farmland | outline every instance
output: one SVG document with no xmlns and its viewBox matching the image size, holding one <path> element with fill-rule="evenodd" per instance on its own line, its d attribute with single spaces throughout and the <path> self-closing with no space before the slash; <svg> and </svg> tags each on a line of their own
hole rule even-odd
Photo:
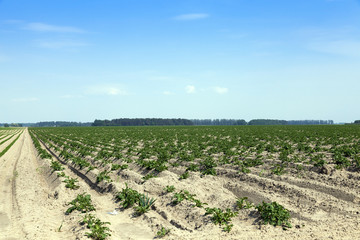
<svg viewBox="0 0 360 240">
<path fill-rule="evenodd" d="M 360 126 L 347 125 L 343 126 L 285 126 L 139 127 L 86 127 L 13 129 L 0 131 L 0 152 L 12 143 L 0 161 L 3 191 L 11 192 L 14 197 L 1 205 L 14 206 L 11 213 L 0 209 L 0 227 L 6 230 L 15 225 L 13 235 L 0 235 L 6 237 L 37 239 L 91 238 L 96 239 L 150 239 L 163 237 L 167 239 L 240 239 L 262 239 L 266 237 L 273 239 L 335 239 L 354 238 L 359 235 L 360 212 Z M 31 189 L 33 193 L 26 193 L 25 188 Z"/>
</svg>

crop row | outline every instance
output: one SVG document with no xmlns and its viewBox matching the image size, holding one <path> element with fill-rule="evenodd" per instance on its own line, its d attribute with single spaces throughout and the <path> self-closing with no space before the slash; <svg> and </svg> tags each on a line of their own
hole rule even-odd
<svg viewBox="0 0 360 240">
<path fill-rule="evenodd" d="M 167 170 L 179 174 L 179 180 L 186 179 L 194 172 L 198 172 L 202 175 L 218 175 L 222 168 L 237 170 L 240 174 L 255 173 L 261 176 L 265 170 L 270 174 L 277 175 L 285 174 L 289 171 L 315 170 L 329 165 L 339 170 L 360 171 L 360 126 L 269 126 L 265 127 L 251 126 L 233 126 L 231 127 L 121 127 L 63 128 L 31 128 L 30 132 L 61 158 L 62 162 L 73 165 L 88 172 L 97 169 L 96 183 L 115 181 L 123 170 L 129 169 L 141 172 L 144 182 L 151 178 L 158 177 L 161 172 Z M 291 226 L 289 222 L 289 212 L 276 202 L 259 204 L 255 206 L 244 197 L 236 200 L 238 209 L 224 209 L 219 206 L 214 206 L 210 208 L 203 208 L 204 202 L 185 190 L 173 194 L 171 205 L 176 205 L 176 201 L 186 200 L 205 210 L 205 215 L 211 215 L 211 221 L 221 225 L 225 231 L 230 231 L 232 227 L 231 220 L 241 208 L 252 208 L 257 210 L 264 223 L 282 226 L 286 228 Z M 135 204 L 135 212 L 148 211 L 151 206 L 151 198 L 127 187 L 118 193 L 118 199 L 125 209 L 126 195 L 133 195 L 129 200 Z M 64 183 L 76 188 L 76 180 L 65 177 Z M 61 171 L 61 167 L 54 161 L 53 168 Z M 158 234 L 166 234 L 169 229 L 162 228 Z M 271 214 L 282 216 L 279 220 Z"/>
<path fill-rule="evenodd" d="M 1 142 L 0 141 L 0 145 L 1 145 L 9 140 L 17 134 L 19 135 L 7 146 L 0 152 L 0 157 L 2 157 L 15 143 L 17 141 L 21 135 L 22 131 L 19 130 L 17 131 L 11 135 L 10 136 L 10 137 L 6 139 Z"/>
<path fill-rule="evenodd" d="M 54 128 L 32 129 L 41 140 L 60 152 L 60 156 L 70 160 L 82 167 L 89 167 L 90 170 L 99 166 L 103 167 L 107 165 L 110 171 L 125 168 L 128 163 L 134 163 L 143 168 L 157 172 L 165 171 L 170 167 L 184 166 L 189 171 L 199 171 L 205 174 L 216 175 L 216 167 L 227 165 L 242 172 L 247 173 L 259 166 L 266 165 L 271 173 L 280 175 L 286 172 L 286 168 L 304 166 L 321 167 L 328 164 L 332 164 L 338 169 L 360 170 L 360 135 L 358 126 L 290 126 L 246 127 L 133 127 L 124 128 L 119 127 L 97 128 Z"/>
</svg>

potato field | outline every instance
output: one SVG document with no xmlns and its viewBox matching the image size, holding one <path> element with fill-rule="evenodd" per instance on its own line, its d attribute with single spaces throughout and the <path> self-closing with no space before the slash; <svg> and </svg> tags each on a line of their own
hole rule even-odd
<svg viewBox="0 0 360 240">
<path fill-rule="evenodd" d="M 356 239 L 360 234 L 360 125 L 321 126 L 222 126 L 152 127 L 93 127 L 39 128 L 0 130 L 0 144 L 1 169 L 5 166 L 7 155 L 16 144 L 1 158 L 5 142 L 23 142 L 21 150 L 28 141 L 28 155 L 35 155 L 34 162 L 27 167 L 29 173 L 40 179 L 37 188 L 45 189 L 44 201 L 29 203 L 33 209 L 42 204 L 39 219 L 43 211 L 43 230 L 31 230 L 30 224 L 38 226 L 36 220 L 19 223 L 23 226 L 12 239 L 20 239 L 23 235 L 30 239 L 84 239 L 305 239 Z M 25 184 L 32 185 L 31 179 L 24 176 L 15 164 L 12 176 L 14 188 L 18 197 L 21 179 Z M 17 215 L 14 211 L 6 215 L 10 223 L 12 218 L 7 215 Z M 1 223 L 2 214 L 0 208 L 0 228 L 7 229 Z M 55 217 L 46 220 L 50 213 Z M 15 203 L 22 207 L 20 200 Z"/>
</svg>

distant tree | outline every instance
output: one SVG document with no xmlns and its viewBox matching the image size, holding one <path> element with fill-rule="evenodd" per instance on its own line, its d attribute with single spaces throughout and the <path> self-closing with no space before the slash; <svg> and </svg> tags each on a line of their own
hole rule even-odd
<svg viewBox="0 0 360 240">
<path fill-rule="evenodd" d="M 250 121 L 249 121 L 248 125 L 287 125 L 287 121 L 283 120 L 271 119 L 254 119 Z"/>
<path fill-rule="evenodd" d="M 238 120 L 232 119 L 195 119 L 190 120 L 194 123 L 194 125 L 212 126 L 213 125 L 246 125 L 247 123 L 245 120 L 241 119 Z"/>
<path fill-rule="evenodd" d="M 4 127 L 10 127 L 10 125 L 6 123 L 5 122 Z"/>
<path fill-rule="evenodd" d="M 233 125 L 247 125 L 247 122 L 244 120 L 236 120 Z"/>
<path fill-rule="evenodd" d="M 360 120 L 356 120 L 355 119 L 354 124 L 360 124 Z"/>
<path fill-rule="evenodd" d="M 320 124 L 325 125 L 329 125 L 334 124 L 333 120 L 291 120 L 287 121 L 287 124 L 290 125 L 318 125 Z"/>
<path fill-rule="evenodd" d="M 172 119 L 150 118 L 137 118 L 133 119 L 127 118 L 120 118 L 122 119 L 104 120 L 95 120 L 92 124 L 92 126 L 160 126 L 189 125 L 193 125 L 195 124 L 191 121 L 186 119 Z"/>
<path fill-rule="evenodd" d="M 91 126 L 92 123 L 87 123 L 75 122 L 57 121 L 50 121 L 46 122 L 39 122 L 34 124 L 33 126 L 36 127 L 61 127 L 84 126 Z"/>
</svg>

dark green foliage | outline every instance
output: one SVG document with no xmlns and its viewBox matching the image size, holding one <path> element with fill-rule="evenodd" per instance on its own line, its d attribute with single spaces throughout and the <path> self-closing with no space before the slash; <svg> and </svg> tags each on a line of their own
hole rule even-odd
<svg viewBox="0 0 360 240">
<path fill-rule="evenodd" d="M 218 208 L 205 208 L 206 212 L 205 215 L 207 215 L 212 214 L 212 215 L 211 219 L 214 224 L 225 225 L 224 230 L 224 231 L 229 232 L 231 229 L 233 225 L 231 224 L 230 223 L 233 217 L 237 216 L 238 214 L 238 212 L 234 211 L 236 212 L 231 211 L 231 209 L 227 208 L 224 212 L 222 209 Z"/>
<path fill-rule="evenodd" d="M 181 175 L 180 174 L 180 179 L 187 179 L 189 177 L 189 173 L 190 172 L 186 171 Z"/>
<path fill-rule="evenodd" d="M 142 194 L 139 197 L 138 202 L 138 206 L 135 207 L 135 208 L 137 215 L 141 215 L 149 211 L 151 206 L 155 203 L 156 199 L 152 198 L 149 198 L 148 195 Z"/>
<path fill-rule="evenodd" d="M 176 191 L 175 190 L 175 187 L 173 185 L 169 186 L 169 185 L 165 187 L 164 190 L 169 193 L 172 192 Z"/>
<path fill-rule="evenodd" d="M 292 226 L 289 221 L 290 219 L 290 214 L 288 210 L 286 209 L 281 205 L 275 202 L 269 203 L 262 202 L 262 204 L 260 204 L 255 207 L 258 211 L 264 224 L 269 224 L 275 226 L 281 226 L 285 229 L 287 228 L 291 228 Z"/>
<path fill-rule="evenodd" d="M 96 181 L 98 182 L 96 183 L 98 183 L 104 180 L 108 182 L 111 182 L 112 181 L 110 176 L 109 175 L 110 172 L 106 170 L 103 171 L 98 174 Z"/>
<path fill-rule="evenodd" d="M 75 210 L 77 210 L 83 213 L 96 210 L 95 209 L 95 208 L 92 204 L 91 196 L 89 194 L 85 195 L 85 193 L 81 194 L 78 194 L 76 198 L 67 205 L 72 205 L 71 207 L 66 210 L 66 214 L 69 214 Z"/>
<path fill-rule="evenodd" d="M 65 168 L 57 161 L 53 160 L 51 162 L 51 167 L 53 170 L 54 171 L 61 171 Z"/>
<path fill-rule="evenodd" d="M 57 175 L 59 177 L 65 177 L 66 176 L 64 172 L 62 171 L 60 172 L 58 172 Z"/>
<path fill-rule="evenodd" d="M 204 175 L 212 175 L 216 176 L 217 174 L 215 168 L 217 165 L 213 159 L 211 158 L 207 158 L 200 163 L 200 167 L 201 171 Z"/>
<path fill-rule="evenodd" d="M 287 125 L 287 121 L 283 120 L 264 119 L 254 119 L 250 121 L 249 120 L 248 125 Z"/>
<path fill-rule="evenodd" d="M 91 232 L 87 232 L 84 234 L 90 238 L 97 240 L 103 240 L 112 235 L 109 233 L 110 229 L 104 225 L 110 225 L 110 223 L 108 222 L 103 222 L 99 219 L 95 217 L 96 216 L 90 214 L 86 214 L 83 218 L 83 220 L 79 223 L 83 224 L 87 224 L 87 228 L 91 230 Z"/>
<path fill-rule="evenodd" d="M 194 194 L 190 194 L 189 191 L 185 190 L 181 190 L 180 192 L 174 194 L 172 203 L 175 205 L 183 201 L 184 200 L 192 200 L 194 196 L 197 196 Z"/>
<path fill-rule="evenodd" d="M 151 173 L 152 174 L 148 174 L 143 177 L 144 182 L 145 181 L 150 179 L 153 178 L 157 177 L 157 176 Z"/>
<path fill-rule="evenodd" d="M 314 155 L 316 156 L 312 157 L 311 162 L 313 162 L 313 165 L 316 167 L 321 167 L 325 165 L 326 163 L 325 159 L 322 158 L 325 156 L 318 154 L 320 155 Z"/>
<path fill-rule="evenodd" d="M 116 200 L 120 201 L 123 208 L 125 209 L 131 207 L 136 203 L 139 201 L 140 194 L 137 191 L 130 188 L 129 188 L 127 184 L 125 182 L 126 187 L 127 188 L 125 188 L 115 196 Z"/>
<path fill-rule="evenodd" d="M 66 183 L 65 187 L 68 188 L 75 190 L 79 188 L 81 186 L 77 185 L 76 186 L 76 182 L 78 182 L 78 180 L 74 178 L 70 178 L 67 176 L 65 180 L 62 182 L 64 182 Z"/>
<path fill-rule="evenodd" d="M 189 191 L 185 190 L 181 190 L 180 192 L 175 193 L 173 197 L 172 204 L 176 205 L 183 201 L 183 200 L 187 200 L 196 204 L 192 206 L 195 207 L 203 208 L 203 205 L 207 205 L 207 203 L 204 203 L 199 200 L 200 199 L 193 198 L 197 195 L 193 194 L 190 194 Z"/>
<path fill-rule="evenodd" d="M 186 170 L 189 171 L 198 171 L 199 170 L 199 166 L 197 164 L 193 164 L 193 163 L 189 165 L 189 168 L 188 166 Z"/>
<path fill-rule="evenodd" d="M 285 166 L 282 164 L 276 164 L 271 170 L 272 173 L 276 175 L 282 175 L 286 173 Z"/>
<path fill-rule="evenodd" d="M 111 167 L 111 171 L 113 171 L 117 170 L 121 168 L 121 165 L 119 164 L 112 164 Z"/>
<path fill-rule="evenodd" d="M 334 161 L 336 165 L 335 168 L 340 169 L 345 168 L 350 166 L 351 164 L 349 160 L 349 159 L 342 155 L 338 153 L 337 152 L 334 156 Z"/>
</svg>

